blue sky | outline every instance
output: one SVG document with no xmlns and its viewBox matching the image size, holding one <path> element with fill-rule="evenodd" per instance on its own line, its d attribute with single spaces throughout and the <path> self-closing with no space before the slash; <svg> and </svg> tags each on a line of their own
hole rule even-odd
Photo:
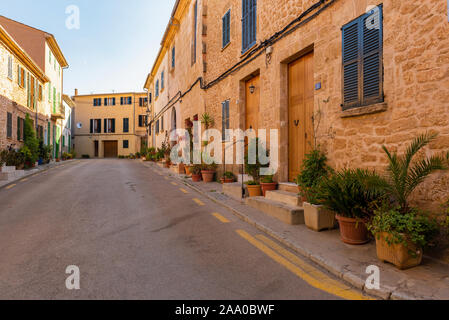
<svg viewBox="0 0 449 320">
<path fill-rule="evenodd" d="M 175 0 L 22 0 L 1 0 L 0 7 L 0 14 L 10 18 L 53 34 L 56 38 L 70 66 L 64 73 L 64 92 L 73 96 L 74 89 L 78 87 L 80 94 L 107 92 L 143 91 L 143 84 L 152 66 L 160 47 L 160 43 L 171 13 Z M 65 12 L 68 5 L 77 5 L 80 10 L 80 30 L 70 30 L 66 28 L 66 20 L 68 16 Z"/>
</svg>

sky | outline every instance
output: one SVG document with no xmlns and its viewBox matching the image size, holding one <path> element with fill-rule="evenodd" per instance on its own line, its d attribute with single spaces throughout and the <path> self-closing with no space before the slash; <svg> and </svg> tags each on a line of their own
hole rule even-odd
<svg viewBox="0 0 449 320">
<path fill-rule="evenodd" d="M 0 0 L 0 14 L 17 21 L 45 31 L 54 35 L 63 53 L 69 64 L 69 68 L 64 71 L 64 94 L 73 95 L 75 87 L 79 90 L 79 94 L 143 91 L 143 86 L 147 76 L 151 69 L 160 47 L 161 41 L 176 0 L 24 0 Z M 79 29 L 68 29 L 65 22 L 73 13 L 66 14 L 66 8 L 72 5 L 79 7 Z"/>
</svg>

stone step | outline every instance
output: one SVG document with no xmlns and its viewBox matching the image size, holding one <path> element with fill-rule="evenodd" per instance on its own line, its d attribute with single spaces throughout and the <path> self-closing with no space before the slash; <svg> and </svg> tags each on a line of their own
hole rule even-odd
<svg viewBox="0 0 449 320">
<path fill-rule="evenodd" d="M 251 197 L 246 199 L 246 204 L 271 216 L 285 223 L 292 225 L 299 225 L 305 223 L 304 216 L 304 211 L 302 207 L 288 205 L 283 203 L 267 199 L 264 197 Z"/>
<path fill-rule="evenodd" d="M 280 182 L 279 185 L 279 190 L 284 191 L 290 192 L 293 193 L 298 193 L 299 191 L 298 187 L 295 183 L 287 182 Z"/>
<path fill-rule="evenodd" d="M 267 191 L 266 193 L 266 197 L 267 199 L 283 203 L 289 205 L 302 207 L 303 203 L 303 202 L 300 196 L 296 193 L 279 190 L 274 190 L 276 191 Z"/>
<path fill-rule="evenodd" d="M 0 181 L 9 181 L 14 180 L 16 176 L 15 172 L 0 172 Z"/>
<path fill-rule="evenodd" d="M 1 168 L 1 172 L 15 172 L 16 170 L 15 166 L 4 166 Z"/>
<path fill-rule="evenodd" d="M 18 179 L 24 176 L 25 175 L 25 171 L 23 170 L 16 170 L 15 173 L 15 178 Z"/>
<path fill-rule="evenodd" d="M 226 183 L 228 184 L 223 184 L 222 191 L 224 194 L 234 199 L 238 200 L 242 200 L 242 184 L 240 183 Z M 247 194 L 247 190 L 245 187 L 245 195 Z"/>
</svg>

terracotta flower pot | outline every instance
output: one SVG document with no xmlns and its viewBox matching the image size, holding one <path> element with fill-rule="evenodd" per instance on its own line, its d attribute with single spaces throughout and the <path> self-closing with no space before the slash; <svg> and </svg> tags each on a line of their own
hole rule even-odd
<svg viewBox="0 0 449 320">
<path fill-rule="evenodd" d="M 224 184 L 230 183 L 234 183 L 234 179 L 232 178 L 224 178 L 224 177 L 220 179 L 221 183 Z"/>
<path fill-rule="evenodd" d="M 201 175 L 202 173 L 202 178 L 205 183 L 210 183 L 214 181 L 214 179 L 215 171 L 207 170 L 202 170 Z"/>
<path fill-rule="evenodd" d="M 273 191 L 277 189 L 277 183 L 261 183 L 261 187 L 263 196 L 265 197 L 267 191 Z"/>
<path fill-rule="evenodd" d="M 202 178 L 201 174 L 192 174 L 192 181 L 195 182 L 200 182 Z"/>
<path fill-rule="evenodd" d="M 262 195 L 261 185 L 247 185 L 248 190 L 249 194 L 249 197 L 257 197 Z"/>
<path fill-rule="evenodd" d="M 336 222 L 335 213 L 331 211 L 326 209 L 322 206 L 318 205 L 314 205 L 307 202 L 303 203 L 305 223 L 308 228 L 317 232 L 322 230 L 331 229 L 335 228 Z"/>
<path fill-rule="evenodd" d="M 338 215 L 336 217 L 339 223 L 341 236 L 343 242 L 348 244 L 355 245 L 361 245 L 365 244 L 369 242 L 369 234 L 368 230 L 364 221 L 360 219 L 349 218 Z"/>
<path fill-rule="evenodd" d="M 186 175 L 190 176 L 191 175 L 191 171 L 189 170 L 191 170 L 191 166 L 187 166 L 187 164 L 185 167 L 185 171 Z"/>
<path fill-rule="evenodd" d="M 388 232 L 384 232 L 376 235 L 376 247 L 378 259 L 383 262 L 387 262 L 391 263 L 397 267 L 402 270 L 412 268 L 417 266 L 421 264 L 423 256 L 423 252 L 422 248 L 417 247 L 416 245 L 409 241 L 406 247 L 403 243 L 389 245 L 386 239 L 391 237 Z"/>
</svg>

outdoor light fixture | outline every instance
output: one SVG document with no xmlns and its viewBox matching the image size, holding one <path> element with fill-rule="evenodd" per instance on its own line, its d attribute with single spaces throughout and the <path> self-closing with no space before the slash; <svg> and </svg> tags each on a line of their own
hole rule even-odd
<svg viewBox="0 0 449 320">
<path fill-rule="evenodd" d="M 255 91 L 256 87 L 253 85 L 252 85 L 248 88 L 250 89 L 250 93 L 253 94 Z"/>
</svg>

